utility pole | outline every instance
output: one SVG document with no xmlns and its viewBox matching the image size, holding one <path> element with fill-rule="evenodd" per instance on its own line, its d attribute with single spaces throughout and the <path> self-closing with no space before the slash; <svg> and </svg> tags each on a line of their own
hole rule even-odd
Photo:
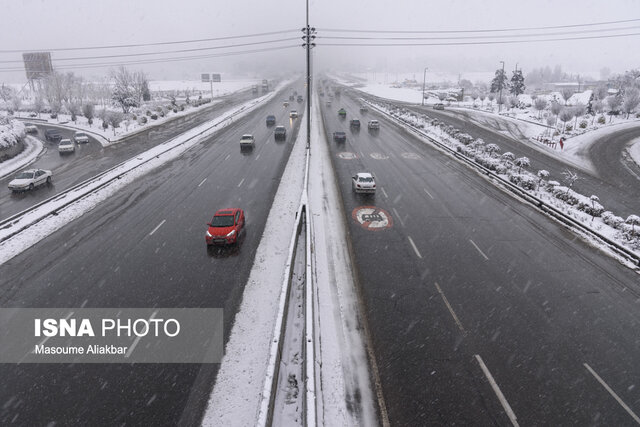
<svg viewBox="0 0 640 427">
<path fill-rule="evenodd" d="M 499 113 L 500 113 L 503 100 L 502 97 L 502 92 L 504 81 L 504 68 L 505 64 L 504 61 L 500 61 L 502 64 L 502 74 L 500 80 L 500 87 L 498 103 L 499 103 Z"/>
<path fill-rule="evenodd" d="M 312 82 L 311 67 L 311 48 L 315 47 L 315 43 L 313 41 L 315 38 L 315 28 L 309 26 L 309 1 L 307 0 L 306 3 L 306 27 L 301 30 L 305 35 L 302 37 L 305 42 L 301 46 L 306 49 L 306 66 L 307 104 L 307 110 L 306 114 L 307 118 L 307 141 L 306 148 L 310 149 L 311 122 L 310 118 L 311 102 L 311 92 L 312 94 L 311 86 Z"/>
<path fill-rule="evenodd" d="M 424 69 L 423 78 L 422 95 L 422 106 L 424 106 L 425 88 L 426 76 L 426 72 L 428 68 L 426 66 Z"/>
</svg>

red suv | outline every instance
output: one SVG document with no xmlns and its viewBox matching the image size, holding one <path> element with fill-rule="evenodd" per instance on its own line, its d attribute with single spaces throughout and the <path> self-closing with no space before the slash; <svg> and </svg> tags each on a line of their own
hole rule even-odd
<svg viewBox="0 0 640 427">
<path fill-rule="evenodd" d="M 218 245 L 233 244 L 237 242 L 238 236 L 242 231 L 245 223 L 245 215 L 243 210 L 238 208 L 231 208 L 229 209 L 222 209 L 217 211 L 210 223 L 206 224 L 209 226 L 205 235 L 207 245 Z"/>
</svg>

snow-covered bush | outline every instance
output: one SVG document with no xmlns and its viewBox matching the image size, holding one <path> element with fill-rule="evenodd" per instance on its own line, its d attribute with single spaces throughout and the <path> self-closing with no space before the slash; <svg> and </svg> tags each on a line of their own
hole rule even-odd
<svg viewBox="0 0 640 427">
<path fill-rule="evenodd" d="M 587 128 L 588 124 L 588 122 L 584 120 L 580 122 L 579 126 L 582 130 L 583 129 Z"/>
<path fill-rule="evenodd" d="M 598 117 L 597 122 L 599 124 L 604 124 L 606 123 L 606 119 L 605 116 L 602 115 Z"/>
<path fill-rule="evenodd" d="M 563 186 L 555 186 L 552 191 L 552 195 L 556 198 L 565 202 L 571 205 L 575 205 L 579 202 L 578 194 L 571 190 L 567 187 Z"/>
<path fill-rule="evenodd" d="M 138 123 L 141 125 L 145 125 L 147 122 L 148 121 L 146 116 L 142 116 L 138 118 Z"/>
<path fill-rule="evenodd" d="M 592 198 L 588 198 L 581 196 L 577 205 L 578 210 L 582 211 L 594 217 L 600 217 L 605 210 L 603 206 L 596 200 Z"/>
<path fill-rule="evenodd" d="M 534 177 L 529 174 L 510 174 L 509 177 L 509 181 L 518 186 L 526 190 L 534 190 L 536 186 L 536 182 Z"/>
<path fill-rule="evenodd" d="M 615 215 L 611 212 L 610 211 L 606 211 L 601 214 L 602 221 L 606 224 L 613 228 L 617 228 L 616 229 L 620 227 L 620 225 L 624 223 L 624 219 L 621 217 Z"/>
<path fill-rule="evenodd" d="M 0 117 L 0 148 L 6 148 L 11 147 L 15 145 L 25 137 L 24 124 L 20 121 L 7 118 Z"/>
</svg>

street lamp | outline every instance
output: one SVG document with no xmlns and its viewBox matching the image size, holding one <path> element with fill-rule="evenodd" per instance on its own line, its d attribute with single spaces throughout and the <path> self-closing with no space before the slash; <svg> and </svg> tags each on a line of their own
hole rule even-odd
<svg viewBox="0 0 640 427">
<path fill-rule="evenodd" d="M 504 68 L 505 64 L 504 61 L 500 61 L 502 64 L 502 74 L 500 80 L 500 87 L 498 103 L 499 103 L 499 114 L 501 110 L 502 101 L 503 103 L 502 94 L 503 85 L 504 73 Z"/>
<path fill-rule="evenodd" d="M 424 69 L 423 79 L 422 94 L 422 106 L 424 106 L 425 88 L 426 76 L 426 72 L 428 69 L 426 66 Z"/>
</svg>

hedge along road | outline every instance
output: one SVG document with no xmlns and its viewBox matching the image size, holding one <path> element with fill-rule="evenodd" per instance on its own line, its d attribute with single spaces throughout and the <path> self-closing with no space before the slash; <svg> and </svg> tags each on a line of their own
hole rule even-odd
<svg viewBox="0 0 640 427">
<path fill-rule="evenodd" d="M 52 127 L 34 122 L 39 128 L 38 137 L 44 141 L 45 150 L 36 161 L 24 168 L 39 168 L 53 171 L 53 185 L 40 187 L 34 191 L 14 194 L 6 187 L 15 174 L 10 175 L 0 180 L 0 220 L 26 209 L 149 149 L 170 139 L 198 125 L 214 119 L 227 110 L 256 97 L 250 89 L 241 91 L 219 98 L 216 104 L 204 107 L 188 115 L 178 117 L 163 124 L 145 129 L 118 143 L 104 148 L 98 141 L 91 137 L 89 144 L 77 144 L 75 153 L 61 156 L 58 152 L 56 142 L 45 141 L 44 130 Z M 55 127 L 64 138 L 71 138 L 75 131 Z"/>
</svg>

